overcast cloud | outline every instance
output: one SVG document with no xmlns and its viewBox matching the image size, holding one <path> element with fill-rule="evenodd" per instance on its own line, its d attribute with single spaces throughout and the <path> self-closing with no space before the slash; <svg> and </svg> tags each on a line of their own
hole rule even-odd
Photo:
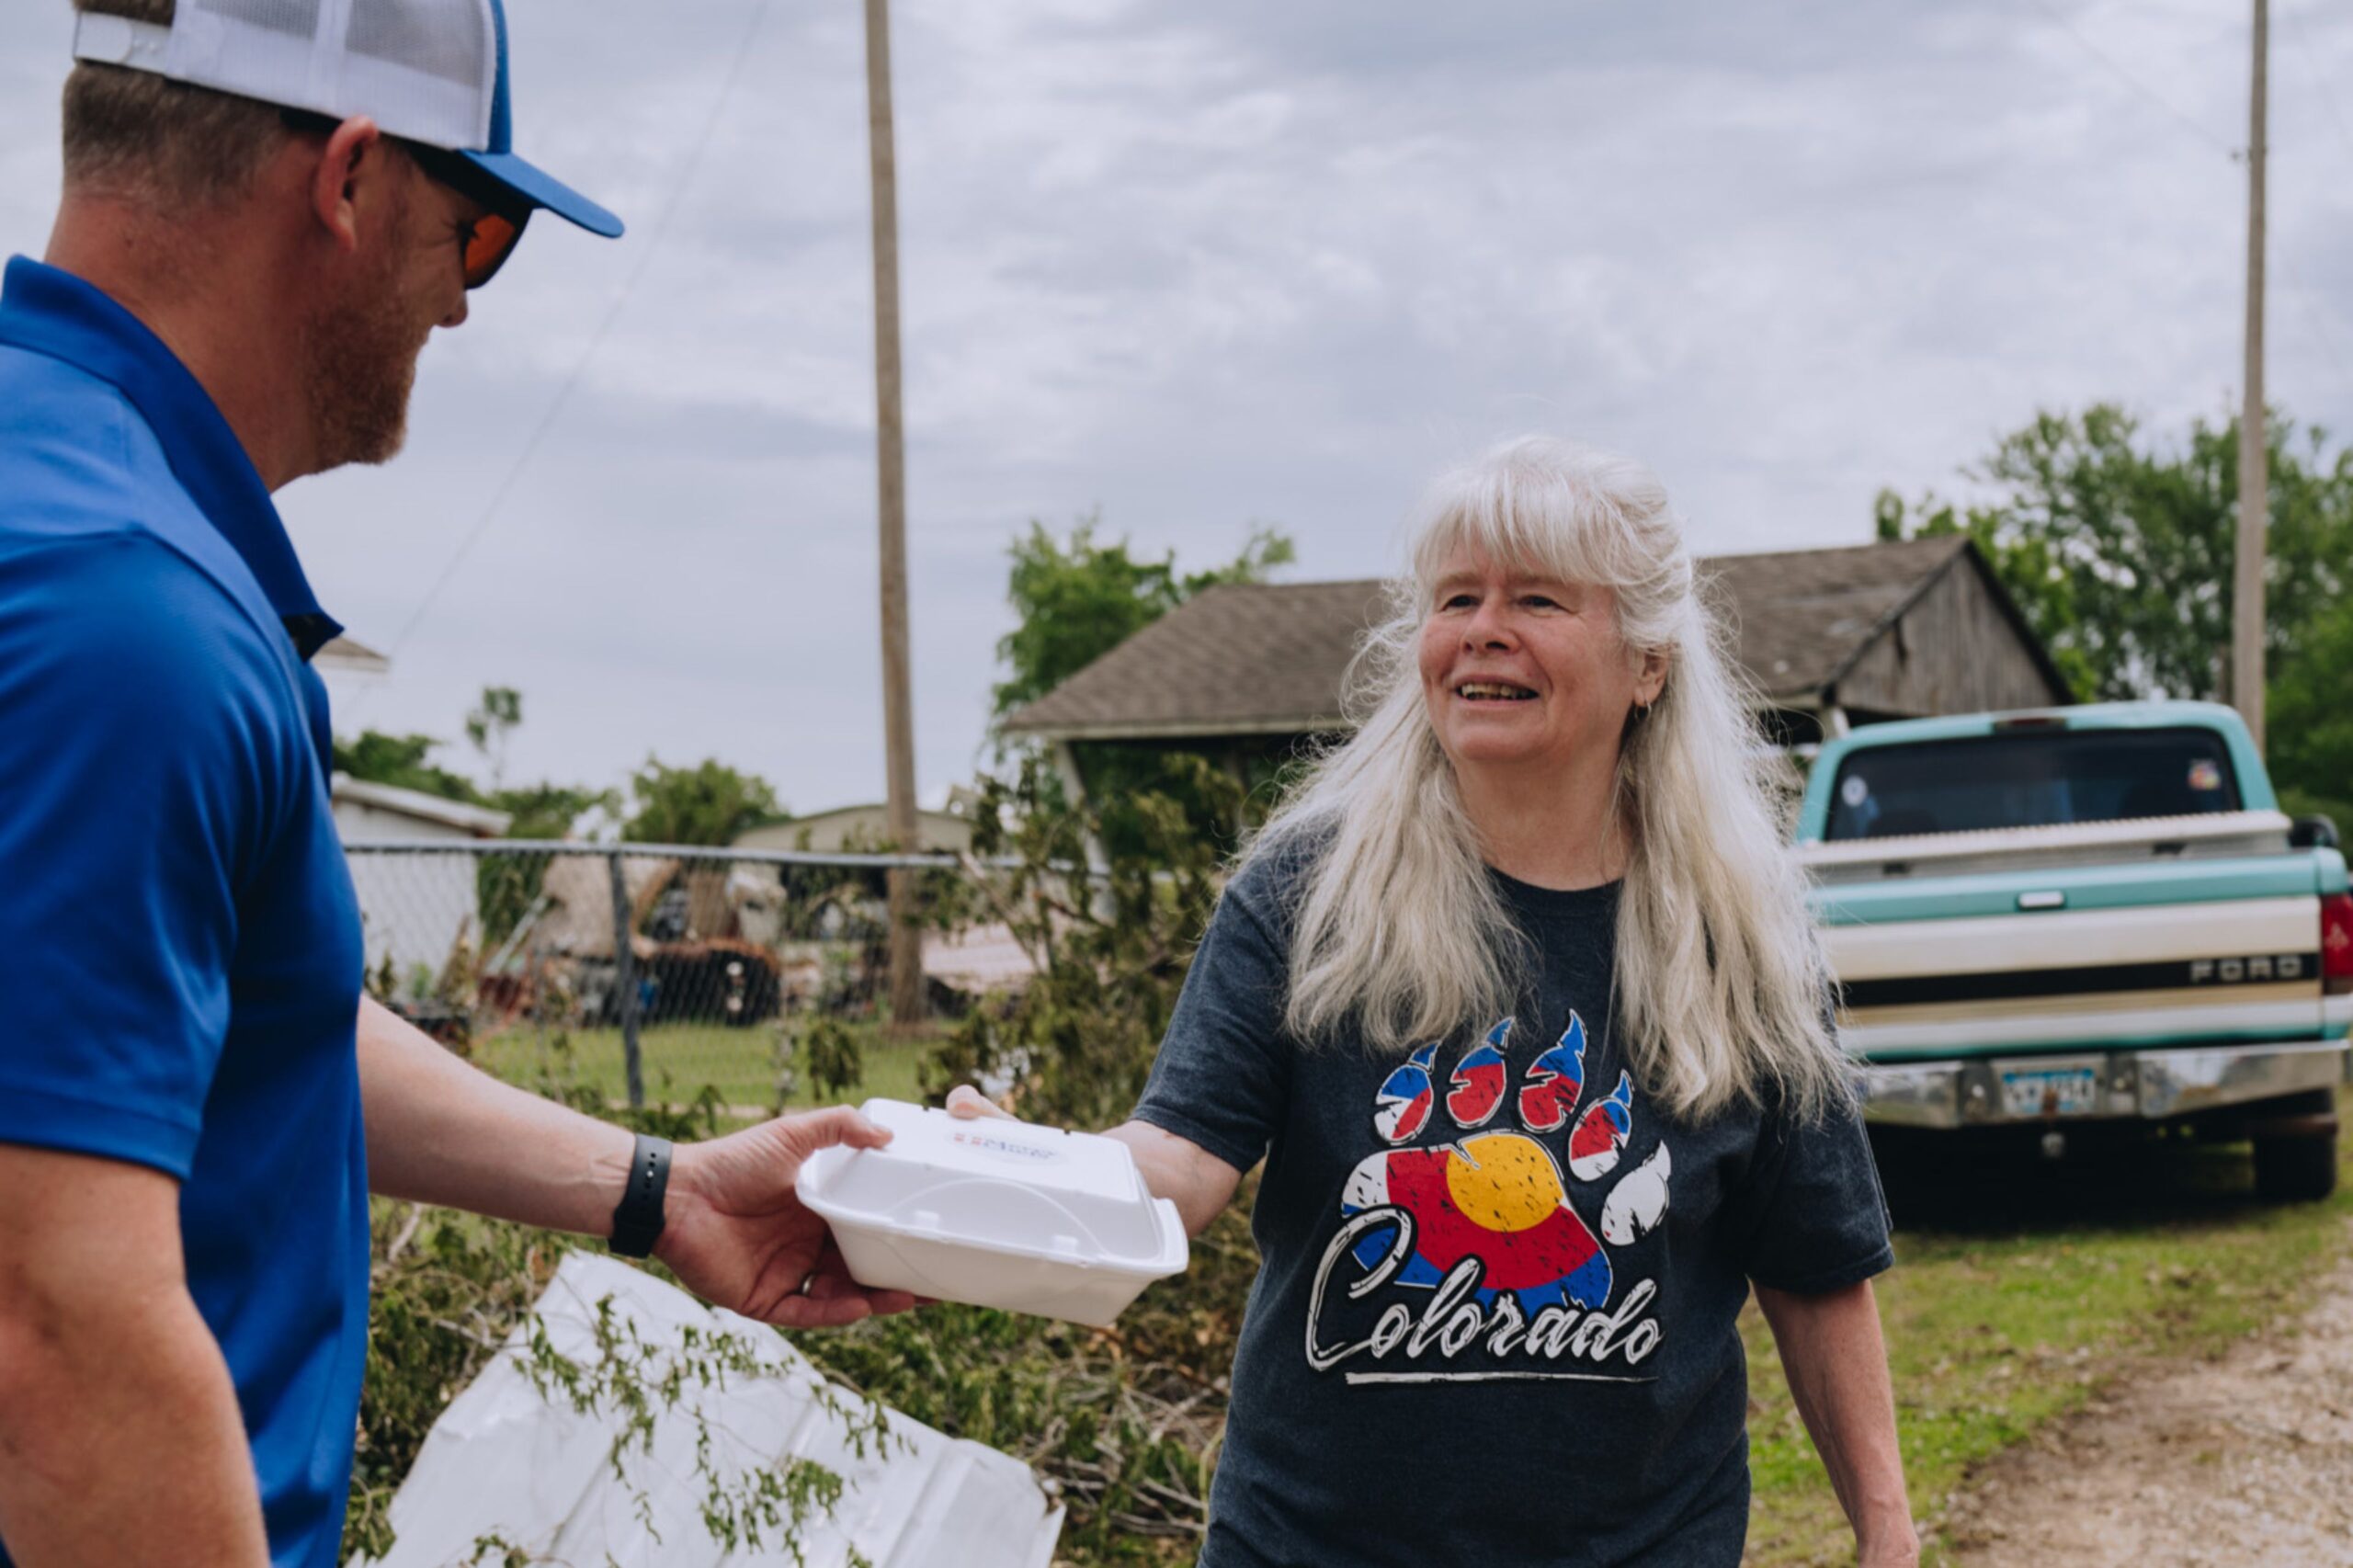
<svg viewBox="0 0 2353 1568">
<path fill-rule="evenodd" d="M 1505 433 L 1552 429 L 1633 451 L 1664 472 L 1703 552 L 1861 541 L 1878 487 L 1955 489 L 1954 470 L 2038 408 L 2118 398 L 2171 432 L 2235 399 L 2243 295 L 2247 6 L 2221 0 L 1523 0 L 1440 7 L 1420 0 L 901 0 L 895 8 L 918 776 L 926 801 L 970 775 L 981 752 L 1010 538 L 1100 506 L 1108 529 L 1193 565 L 1231 555 L 1256 520 L 1296 538 L 1301 578 L 1380 574 L 1392 564 L 1402 515 L 1433 470 Z M 409 450 L 392 466 L 298 483 L 279 501 L 324 602 L 396 667 L 371 688 L 340 687 L 338 722 L 449 735 L 484 683 L 519 687 L 527 703 L 508 776 L 615 783 L 648 754 L 756 768 L 800 811 L 879 797 L 881 777 L 862 22 L 857 0 L 512 0 L 520 149 L 625 215 L 631 235 L 608 244 L 542 219 L 462 330 L 438 337 L 423 362 Z M 2271 394 L 2300 418 L 2353 427 L 2353 10 L 2288 0 L 2273 8 Z M 66 0 L 14 0 L 0 15 L 0 246 L 39 254 L 57 192 L 55 102 L 72 29 Z"/>
</svg>

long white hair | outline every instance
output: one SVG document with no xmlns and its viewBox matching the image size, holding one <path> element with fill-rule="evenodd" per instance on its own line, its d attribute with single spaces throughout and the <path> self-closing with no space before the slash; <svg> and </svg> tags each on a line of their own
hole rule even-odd
<svg viewBox="0 0 2353 1568">
<path fill-rule="evenodd" d="M 1415 650 L 1436 576 L 1458 550 L 1554 579 L 1610 588 L 1629 654 L 1665 653 L 1665 686 L 1646 713 L 1630 714 L 1620 752 L 1609 830 L 1625 834 L 1626 872 L 1617 908 L 1615 1020 L 1636 1077 L 1674 1115 L 1694 1120 L 1770 1092 L 1801 1114 L 1815 1113 L 1846 1090 L 1844 1063 L 1824 1020 L 1827 972 L 1780 830 L 1789 784 L 1763 743 L 1659 480 L 1640 462 L 1557 439 L 1528 436 L 1446 475 L 1430 491 L 1386 620 L 1370 637 L 1350 671 L 1350 705 L 1361 725 L 1302 778 L 1244 853 L 1299 863 L 1285 1022 L 1297 1040 L 1314 1044 L 1354 1031 L 1367 1049 L 1387 1055 L 1509 1011 L 1535 958 L 1492 880 L 1424 704 Z"/>
</svg>

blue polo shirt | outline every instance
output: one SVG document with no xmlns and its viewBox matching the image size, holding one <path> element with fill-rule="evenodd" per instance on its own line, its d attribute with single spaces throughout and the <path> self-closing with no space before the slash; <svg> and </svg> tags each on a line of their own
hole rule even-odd
<svg viewBox="0 0 2353 1568">
<path fill-rule="evenodd" d="M 0 307 L 0 1140 L 149 1165 L 177 1179 L 188 1288 L 225 1354 L 251 1441 L 275 1568 L 333 1568 L 337 1557 L 365 1357 L 369 1278 L 367 1179 L 355 1033 L 364 960 L 358 906 L 330 813 L 328 702 L 307 658 L 339 629 L 319 610 L 263 483 L 210 397 L 161 341 L 106 294 L 63 272 L 20 258 L 8 264 Z"/>
</svg>

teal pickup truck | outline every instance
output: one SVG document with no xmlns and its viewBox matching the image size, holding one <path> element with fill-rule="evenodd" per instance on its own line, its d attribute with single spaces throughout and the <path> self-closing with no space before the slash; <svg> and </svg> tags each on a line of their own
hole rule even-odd
<svg viewBox="0 0 2353 1568">
<path fill-rule="evenodd" d="M 2082 1123 L 2186 1123 L 2211 1136 L 2252 1139 L 2258 1191 L 2276 1199 L 2325 1197 L 2336 1181 L 2335 1086 L 2344 1080 L 2353 1003 L 2353 896 L 2330 824 L 2283 815 L 2247 730 L 2233 710 L 2210 704 L 2160 701 L 1892 722 L 1825 742 L 1810 774 L 1796 839 L 1840 995 L 1840 1039 L 1864 1069 L 1870 1120 L 1917 1128 L 2040 1127 L 2052 1153 Z"/>
</svg>

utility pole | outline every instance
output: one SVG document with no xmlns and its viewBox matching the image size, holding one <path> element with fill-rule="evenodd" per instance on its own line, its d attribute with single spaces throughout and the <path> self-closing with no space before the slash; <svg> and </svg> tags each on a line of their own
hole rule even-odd
<svg viewBox="0 0 2353 1568">
<path fill-rule="evenodd" d="M 2258 754 L 2265 743 L 2265 585 L 2268 515 L 2268 436 L 2264 382 L 2264 354 L 2268 54 L 2268 0 L 2253 0 L 2253 51 L 2250 129 L 2248 150 L 2249 190 L 2243 405 L 2239 435 L 2239 483 L 2231 666 L 2234 703 L 2251 731 Z"/>
<path fill-rule="evenodd" d="M 894 150 L 887 0 L 865 0 L 874 266 L 881 603 L 888 832 L 903 853 L 921 848 L 915 811 L 910 661 Z M 915 870 L 903 868 L 889 871 L 891 1021 L 894 1032 L 921 1022 L 926 1012 Z"/>
</svg>

